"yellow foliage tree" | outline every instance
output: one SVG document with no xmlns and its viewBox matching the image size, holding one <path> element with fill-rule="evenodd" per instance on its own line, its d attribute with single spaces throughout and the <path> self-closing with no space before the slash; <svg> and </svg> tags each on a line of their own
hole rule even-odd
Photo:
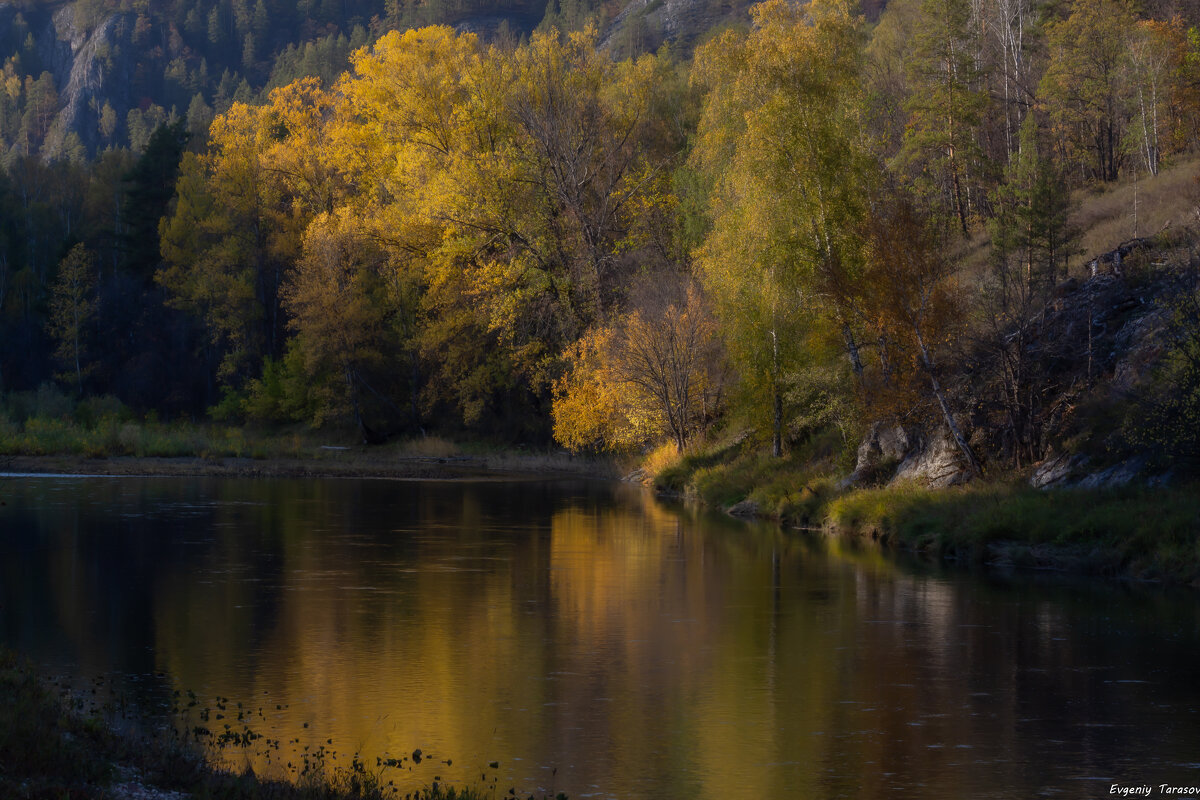
<svg viewBox="0 0 1200 800">
<path fill-rule="evenodd" d="M 193 310 L 204 319 L 214 342 L 224 354 L 219 376 L 229 385 L 238 386 L 255 373 L 264 358 L 281 356 L 285 327 L 279 295 L 291 267 L 300 256 L 304 231 L 316 214 L 330 211 L 342 186 L 322 146 L 323 125 L 333 111 L 333 100 L 313 78 L 272 91 L 268 104 L 260 107 L 237 103 L 212 123 L 208 153 L 202 155 L 186 154 L 180 169 L 174 212 L 159 225 L 165 266 L 157 280 L 174 295 L 176 305 Z"/>
<path fill-rule="evenodd" d="M 857 230 L 868 212 L 866 200 L 877 169 L 860 134 L 861 99 L 858 84 L 861 23 L 845 0 L 819 0 L 800 8 L 782 0 L 771 0 L 753 8 L 754 28 L 747 34 L 729 31 L 698 50 L 692 79 L 706 91 L 692 163 L 712 181 L 712 228 L 696 258 L 710 294 L 716 298 L 730 347 L 744 366 L 742 376 L 771 407 L 774 452 L 781 455 L 785 397 L 800 390 L 797 381 L 820 351 L 810 345 L 822 339 L 822 328 L 840 331 L 852 369 L 861 374 L 862 364 L 854 331 L 864 252 Z"/>
<path fill-rule="evenodd" d="M 627 449 L 669 436 L 679 450 L 716 415 L 722 401 L 725 378 L 723 353 L 719 345 L 717 325 L 695 284 L 665 288 L 661 284 L 643 287 L 636 307 L 619 317 L 613 326 L 593 329 L 567 351 L 567 359 L 572 368 L 567 377 L 557 382 L 553 410 L 556 440 L 574 450 L 592 447 L 617 450 Z"/>
</svg>

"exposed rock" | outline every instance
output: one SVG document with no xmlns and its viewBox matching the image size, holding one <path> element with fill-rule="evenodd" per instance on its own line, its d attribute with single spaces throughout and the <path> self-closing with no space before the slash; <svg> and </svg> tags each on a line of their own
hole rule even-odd
<svg viewBox="0 0 1200 800">
<path fill-rule="evenodd" d="M 1082 455 L 1059 454 L 1048 458 L 1036 465 L 1034 472 L 1030 479 L 1030 485 L 1038 489 L 1053 487 L 1066 481 L 1089 462 L 1087 457 Z"/>
<path fill-rule="evenodd" d="M 664 42 L 669 42 L 683 54 L 688 54 L 702 36 L 721 24 L 736 21 L 749 22 L 748 8 L 753 4 L 747 0 L 631 0 L 615 17 L 604 32 L 600 42 L 600 46 L 608 49 L 653 51 Z"/>
<path fill-rule="evenodd" d="M 55 80 L 60 89 L 61 109 L 50 129 L 42 148 L 43 157 L 49 160 L 62 154 L 68 134 L 75 133 L 90 154 L 99 146 L 99 111 L 107 101 L 122 119 L 130 106 L 128 91 L 132 78 L 126 58 L 114 58 L 114 54 L 126 51 L 132 52 L 131 46 L 120 41 L 127 25 L 123 15 L 111 15 L 104 19 L 91 31 L 81 30 L 75 23 L 74 6 L 67 5 L 53 15 L 51 37 L 53 43 Z"/>
<path fill-rule="evenodd" d="M 913 450 L 922 446 L 925 439 L 917 429 L 879 422 L 875 422 L 865 436 L 857 451 L 857 458 L 854 471 L 841 482 L 840 488 L 847 488 L 872 477 L 885 477 L 876 475 L 883 465 L 890 464 L 895 465 L 905 460 Z"/>
<path fill-rule="evenodd" d="M 892 480 L 915 480 L 923 483 L 932 488 L 944 488 L 969 482 L 973 476 L 968 467 L 963 463 L 962 454 L 947 430 L 939 428 L 936 434 L 929 438 L 921 448 L 909 454 L 899 466 Z"/>
<path fill-rule="evenodd" d="M 900 462 L 906 458 L 914 448 L 921 446 L 923 438 L 918 431 L 897 425 L 886 425 L 876 421 L 858 449 L 856 471 L 871 469 L 886 461 Z"/>
<path fill-rule="evenodd" d="M 1145 477 L 1144 473 L 1147 466 L 1147 459 L 1140 456 L 1122 462 L 1103 470 L 1088 475 L 1073 484 L 1074 488 L 1094 489 L 1115 488 L 1126 486 Z"/>
<path fill-rule="evenodd" d="M 461 19 L 454 24 L 454 28 L 457 33 L 474 33 L 486 42 L 494 40 L 501 32 L 507 30 L 511 36 L 527 36 L 536 28 L 541 19 L 540 14 L 542 10 L 538 8 L 538 13 L 503 11 L 492 14 L 476 14 Z"/>
<path fill-rule="evenodd" d="M 637 483 L 645 483 L 649 476 L 646 470 L 642 468 L 638 468 L 621 478 L 622 482 Z"/>
<path fill-rule="evenodd" d="M 1115 249 L 1097 257 L 1088 263 L 1091 275 L 1095 277 L 1102 272 L 1109 271 L 1119 276 L 1123 273 L 1124 260 L 1134 251 L 1152 246 L 1152 239 L 1140 237 L 1122 243 Z"/>
<path fill-rule="evenodd" d="M 726 513 L 734 517 L 749 518 L 753 518 L 761 516 L 761 510 L 758 504 L 752 500 L 746 499 L 726 509 Z"/>
<path fill-rule="evenodd" d="M 1115 391 L 1128 392 L 1145 379 L 1164 353 L 1165 348 L 1161 334 L 1170 319 L 1166 309 L 1159 308 L 1135 319 L 1120 328 L 1115 338 L 1115 350 L 1125 355 L 1119 356 L 1114 366 L 1110 384 Z"/>
</svg>

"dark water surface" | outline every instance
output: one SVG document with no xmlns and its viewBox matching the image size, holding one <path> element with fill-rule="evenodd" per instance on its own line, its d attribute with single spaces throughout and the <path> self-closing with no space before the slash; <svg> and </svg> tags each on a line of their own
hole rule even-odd
<svg viewBox="0 0 1200 800">
<path fill-rule="evenodd" d="M 1114 783 L 1200 785 L 1200 605 L 1198 595 L 1114 583 L 974 575 L 898 563 L 891 557 L 668 506 L 631 487 L 582 482 L 411 482 L 367 480 L 83 479 L 0 477 L 0 639 L 46 667 L 84 681 L 100 675 L 128 689 L 148 707 L 191 689 L 207 707 L 217 695 L 229 699 L 226 723 L 240 730 L 235 703 L 243 702 L 252 729 L 283 742 L 271 756 L 222 753 L 224 760 L 280 775 L 287 761 L 324 744 L 340 758 L 400 756 L 419 748 L 433 757 L 389 776 L 413 788 L 434 780 L 498 780 L 499 791 L 564 791 L 574 798 L 1101 797 Z"/>
</svg>

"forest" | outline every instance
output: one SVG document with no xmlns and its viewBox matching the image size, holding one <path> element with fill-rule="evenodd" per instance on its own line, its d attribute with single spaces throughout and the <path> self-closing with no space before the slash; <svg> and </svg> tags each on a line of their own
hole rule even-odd
<svg viewBox="0 0 1200 800">
<path fill-rule="evenodd" d="M 535 29 L 474 32 L 432 23 L 462 14 L 430 4 L 280 6 L 240 1 L 161 8 L 70 5 L 81 29 L 128 20 L 154 44 L 133 74 L 129 112 L 93 101 L 87 136 L 63 128 L 58 86 L 20 25 L 10 26 L 0 105 L 0 385 L 10 429 L 38 415 L 38 397 L 66 396 L 75 412 L 353 430 L 366 443 L 431 432 L 508 443 L 556 443 L 575 451 L 640 451 L 666 442 L 681 452 L 718 429 L 743 428 L 777 455 L 815 436 L 832 435 L 851 446 L 878 419 L 945 428 L 971 471 L 1038 462 L 1052 445 L 1049 425 L 1062 417 L 1062 363 L 1088 361 L 1079 396 L 1092 384 L 1091 333 L 1086 354 L 1055 350 L 1041 326 L 1085 261 L 1071 209 L 1119 181 L 1146 180 L 1194 156 L 1200 120 L 1200 8 L 1106 0 L 894 0 L 868 18 L 849 0 L 767 1 L 691 43 L 666 43 L 656 49 L 604 35 L 616 8 L 552 5 Z M 1195 292 L 1177 291 L 1154 386 L 1126 437 L 1190 457 L 1200 384 Z M 1189 230 L 1137 231 L 1130 232 L 1187 248 Z"/>
</svg>

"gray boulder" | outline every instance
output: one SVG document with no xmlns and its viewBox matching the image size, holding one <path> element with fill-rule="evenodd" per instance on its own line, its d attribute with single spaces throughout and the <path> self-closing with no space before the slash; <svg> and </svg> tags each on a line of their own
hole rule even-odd
<svg viewBox="0 0 1200 800">
<path fill-rule="evenodd" d="M 1086 466 L 1088 460 L 1086 456 L 1080 455 L 1071 456 L 1066 454 L 1050 456 L 1036 465 L 1030 480 L 1030 486 L 1040 489 L 1062 485 L 1080 469 Z"/>
<path fill-rule="evenodd" d="M 923 483 L 932 488 L 942 488 L 962 484 L 970 481 L 973 476 L 968 466 L 964 463 L 962 454 L 948 431 L 940 427 L 937 432 L 925 442 L 923 446 L 909 454 L 898 467 L 892 481 L 911 480 Z"/>
</svg>

